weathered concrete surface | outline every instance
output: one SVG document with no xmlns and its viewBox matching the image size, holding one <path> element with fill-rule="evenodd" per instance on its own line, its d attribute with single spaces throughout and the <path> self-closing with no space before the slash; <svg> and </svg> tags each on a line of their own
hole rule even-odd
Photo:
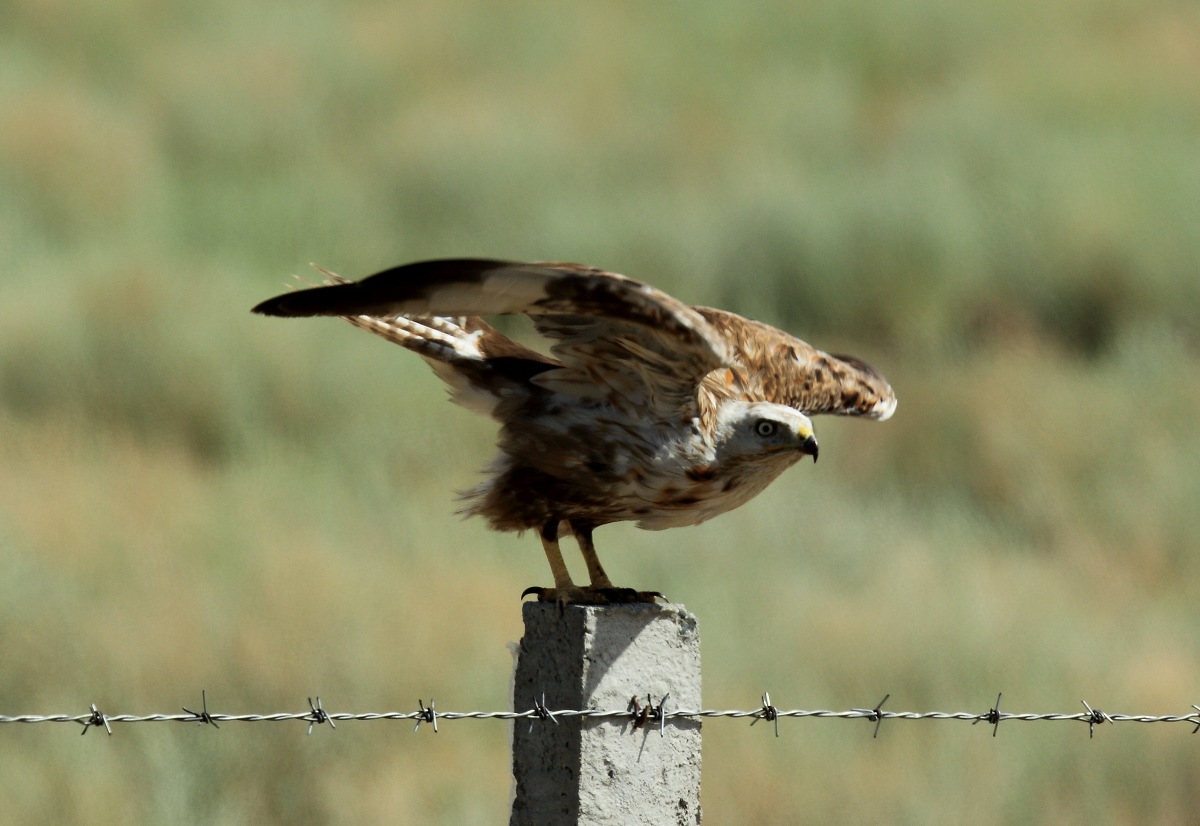
<svg viewBox="0 0 1200 826">
<path fill-rule="evenodd" d="M 640 824 L 679 826 L 700 823 L 701 726 L 699 720 L 667 720 L 664 737 L 655 723 L 635 730 L 630 719 L 560 718 L 555 722 L 515 720 L 513 732 L 513 765 L 515 791 L 510 824 L 584 824 L 588 826 Z M 561 614 L 554 604 L 526 603 L 523 610 L 525 631 L 518 650 L 513 689 L 514 710 L 530 710 L 544 695 L 547 709 L 625 709 L 634 695 L 645 706 L 648 692 L 656 706 L 669 693 L 666 709 L 701 708 L 701 679 L 698 625 L 695 617 L 678 605 L 568 606 Z"/>
</svg>

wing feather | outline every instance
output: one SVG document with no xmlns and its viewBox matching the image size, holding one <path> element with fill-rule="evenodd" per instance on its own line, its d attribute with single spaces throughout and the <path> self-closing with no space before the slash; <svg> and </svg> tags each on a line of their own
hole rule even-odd
<svg viewBox="0 0 1200 826">
<path fill-rule="evenodd" d="M 339 283 L 280 295 L 255 306 L 254 313 L 279 316 L 340 316 L 399 317 L 476 316 L 523 313 L 532 318 L 539 333 L 553 340 L 552 354 L 563 363 L 561 369 L 541 371 L 531 380 L 547 388 L 571 389 L 578 395 L 584 386 L 618 404 L 649 404 L 662 414 L 695 405 L 700 382 L 707 374 L 730 361 L 728 343 L 700 312 L 648 284 L 600 269 L 569 263 L 523 263 L 484 259 L 448 259 L 414 263 L 386 270 L 357 282 Z"/>
<path fill-rule="evenodd" d="M 714 376 L 706 384 L 706 389 L 720 396 L 739 395 L 791 406 L 808 415 L 823 414 L 858 416 L 879 420 L 888 419 L 896 408 L 896 397 L 886 379 L 867 363 L 853 356 L 829 354 L 771 326 L 718 309 L 699 307 L 697 309 L 727 340 L 741 369 L 730 376 Z"/>
</svg>

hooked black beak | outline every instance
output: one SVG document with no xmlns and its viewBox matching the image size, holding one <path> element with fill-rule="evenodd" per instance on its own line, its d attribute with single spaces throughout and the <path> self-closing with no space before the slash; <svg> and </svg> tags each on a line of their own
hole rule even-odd
<svg viewBox="0 0 1200 826">
<path fill-rule="evenodd" d="M 800 444 L 799 448 L 802 453 L 813 456 L 814 463 L 818 460 L 819 447 L 816 438 L 810 435 Z"/>
</svg>

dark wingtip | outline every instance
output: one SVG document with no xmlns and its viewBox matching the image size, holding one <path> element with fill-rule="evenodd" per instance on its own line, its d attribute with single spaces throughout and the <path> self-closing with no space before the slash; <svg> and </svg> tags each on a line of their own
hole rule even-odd
<svg viewBox="0 0 1200 826">
<path fill-rule="evenodd" d="M 278 317 L 337 316 L 359 314 L 361 302 L 358 292 L 358 285 L 351 283 L 322 286 L 285 293 L 266 300 L 253 307 L 251 312 L 255 314 Z"/>
<path fill-rule="evenodd" d="M 870 364 L 863 360 L 854 356 L 842 354 L 829 354 L 834 358 L 851 365 L 863 373 L 872 378 L 885 384 L 887 383 L 883 375 Z"/>
<path fill-rule="evenodd" d="M 262 302 L 251 309 L 254 314 L 282 317 L 335 316 L 389 314 L 401 302 L 421 296 L 434 287 L 449 283 L 468 283 L 482 280 L 489 271 L 520 265 L 497 259 L 436 259 L 397 266 L 374 274 L 358 282 L 347 281 L 285 293 Z"/>
<path fill-rule="evenodd" d="M 286 298 L 286 294 L 270 298 L 258 304 L 251 309 L 251 313 L 267 316 L 285 317 L 289 314 L 285 311 L 283 299 Z"/>
</svg>

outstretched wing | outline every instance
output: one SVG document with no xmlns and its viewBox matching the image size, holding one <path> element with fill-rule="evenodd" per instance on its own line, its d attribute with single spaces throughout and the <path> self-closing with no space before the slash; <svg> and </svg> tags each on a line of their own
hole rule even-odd
<svg viewBox="0 0 1200 826">
<path fill-rule="evenodd" d="M 716 309 L 696 308 L 730 345 L 738 366 L 709 379 L 706 388 L 719 395 L 738 395 L 791 406 L 808 415 L 825 414 L 860 416 L 880 420 L 889 419 L 896 407 L 896 398 L 887 380 L 869 364 L 852 356 L 829 354 L 771 326 Z"/>
<path fill-rule="evenodd" d="M 301 290 L 272 298 L 253 308 L 256 313 L 279 316 L 356 316 L 395 317 L 477 316 L 522 313 L 532 317 L 539 332 L 556 341 L 551 350 L 563 366 L 538 373 L 531 381 L 563 392 L 596 396 L 665 414 L 695 405 L 699 382 L 713 370 L 730 362 L 730 351 L 721 335 L 699 311 L 648 285 L 601 269 L 566 263 L 522 263 L 480 259 L 447 259 L 410 264 L 390 269 L 357 282 Z"/>
</svg>

